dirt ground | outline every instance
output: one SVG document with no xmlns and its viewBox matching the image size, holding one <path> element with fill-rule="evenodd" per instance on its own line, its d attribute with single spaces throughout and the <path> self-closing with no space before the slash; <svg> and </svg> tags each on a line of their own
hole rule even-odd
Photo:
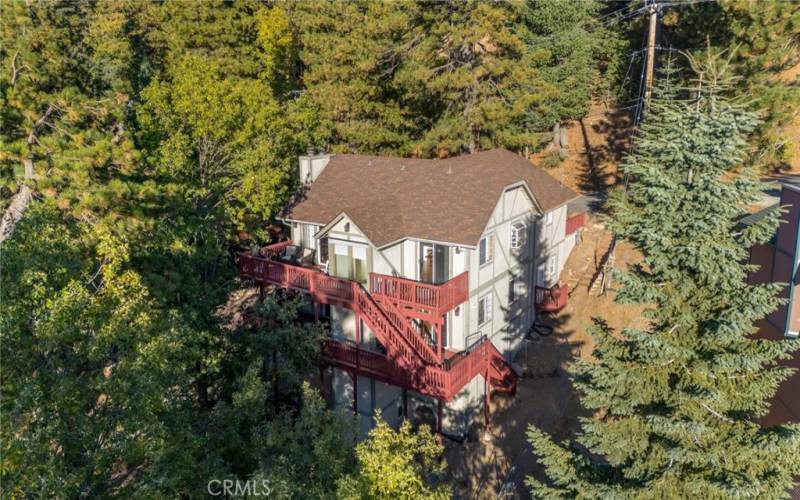
<svg viewBox="0 0 800 500">
<path fill-rule="evenodd" d="M 515 361 L 523 370 L 524 375 L 519 381 L 517 395 L 513 398 L 497 394 L 492 398 L 491 429 L 478 439 L 461 444 L 446 441 L 448 468 L 458 498 L 529 498 L 524 479 L 530 475 L 541 477 L 542 471 L 525 436 L 528 425 L 534 425 L 550 434 L 557 440 L 569 439 L 578 428 L 578 418 L 587 414 L 579 404 L 566 371 L 569 364 L 577 358 L 591 358 L 593 344 L 586 330 L 594 317 L 601 316 L 617 329 L 627 326 L 644 326 L 640 308 L 616 304 L 613 300 L 613 282 L 608 294 L 601 294 L 599 283 L 589 288 L 598 266 L 611 241 L 611 234 L 601 225 L 592 219 L 582 233 L 582 240 L 573 251 L 565 266 L 560 279 L 569 286 L 570 296 L 567 306 L 559 313 L 542 321 L 555 327 L 553 335 L 545 337 L 535 335 L 527 341 Z M 616 265 L 622 267 L 639 259 L 638 253 L 627 244 L 619 244 L 615 256 Z"/>
<path fill-rule="evenodd" d="M 593 193 L 606 190 L 621 180 L 617 167 L 624 154 L 628 149 L 630 144 L 628 139 L 632 122 L 631 110 L 618 111 L 608 107 L 602 103 L 595 103 L 586 118 L 571 123 L 566 126 L 568 142 L 564 159 L 556 166 L 547 169 L 548 173 L 561 182 L 575 191 L 583 193 Z M 551 145 L 530 157 L 536 165 L 541 165 L 546 158 L 557 153 L 556 149 Z"/>
</svg>

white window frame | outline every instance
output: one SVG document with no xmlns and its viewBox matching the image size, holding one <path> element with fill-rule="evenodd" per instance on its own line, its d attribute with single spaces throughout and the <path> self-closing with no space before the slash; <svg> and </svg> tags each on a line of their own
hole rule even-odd
<svg viewBox="0 0 800 500">
<path fill-rule="evenodd" d="M 490 291 L 479 297 L 478 302 L 478 325 L 479 327 L 491 322 L 492 318 L 492 310 L 493 306 L 492 299 L 492 292 Z M 483 303 L 483 313 L 484 318 L 481 321 L 481 304 Z"/>
<path fill-rule="evenodd" d="M 478 247 L 478 254 L 479 266 L 483 266 L 488 264 L 493 261 L 494 234 L 488 234 L 480 239 Z M 485 259 L 481 262 L 481 247 L 485 245 Z"/>
<path fill-rule="evenodd" d="M 554 278 L 556 274 L 557 261 L 556 256 L 551 256 L 547 258 L 546 277 L 547 282 L 553 282 Z"/>
<path fill-rule="evenodd" d="M 304 245 L 305 247 L 313 250 L 317 250 L 317 242 L 314 236 L 320 227 L 315 225 L 309 224 L 305 224 Z"/>
<path fill-rule="evenodd" d="M 537 267 L 536 282 L 536 286 L 541 287 L 545 287 L 546 285 L 547 276 L 546 271 L 547 267 L 545 263 L 540 263 Z"/>
<path fill-rule="evenodd" d="M 509 305 L 515 302 L 525 295 L 525 282 L 521 277 L 510 274 L 509 277 L 509 285 L 508 289 L 509 295 Z"/>
<path fill-rule="evenodd" d="M 545 213 L 545 224 L 547 225 L 551 225 L 553 222 L 554 217 L 553 216 L 553 212 L 551 211 Z"/>
<path fill-rule="evenodd" d="M 511 225 L 510 236 L 510 241 L 509 245 L 511 249 L 521 249 L 525 242 L 526 231 L 527 227 L 523 222 L 516 222 Z"/>
</svg>

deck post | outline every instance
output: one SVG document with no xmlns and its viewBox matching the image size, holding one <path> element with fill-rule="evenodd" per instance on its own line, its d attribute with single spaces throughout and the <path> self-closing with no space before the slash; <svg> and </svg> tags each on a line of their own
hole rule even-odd
<svg viewBox="0 0 800 500">
<path fill-rule="evenodd" d="M 485 384 L 485 424 L 486 430 L 491 430 L 490 412 L 490 395 L 489 372 L 488 368 L 484 374 Z"/>
<path fill-rule="evenodd" d="M 442 355 L 443 351 L 442 347 L 443 329 L 443 321 L 435 325 L 436 329 L 437 351 L 437 356 L 440 363 L 442 360 Z"/>
<path fill-rule="evenodd" d="M 440 399 L 438 399 L 437 416 L 437 434 L 441 434 L 442 432 L 442 425 L 443 405 L 443 401 Z"/>
<path fill-rule="evenodd" d="M 403 409 L 402 407 L 403 415 L 404 419 L 408 419 L 408 393 L 407 388 L 403 387 L 402 390 L 402 399 Z"/>
<path fill-rule="evenodd" d="M 312 298 L 314 314 L 315 321 L 319 321 L 319 313 L 320 311 L 319 302 L 318 302 Z"/>
<path fill-rule="evenodd" d="M 353 409 L 354 413 L 358 413 L 358 390 L 357 373 L 352 370 L 351 375 L 353 382 Z"/>
</svg>

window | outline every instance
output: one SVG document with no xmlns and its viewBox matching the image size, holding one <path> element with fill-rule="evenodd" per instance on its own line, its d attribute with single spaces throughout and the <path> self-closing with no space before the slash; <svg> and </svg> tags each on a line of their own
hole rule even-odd
<svg viewBox="0 0 800 500">
<path fill-rule="evenodd" d="M 549 225 L 553 223 L 553 212 L 547 212 L 545 215 L 545 224 Z"/>
<path fill-rule="evenodd" d="M 348 248 L 346 245 L 334 244 L 334 258 L 333 262 L 334 266 L 334 275 L 342 278 L 349 279 L 350 275 L 350 262 Z"/>
<path fill-rule="evenodd" d="M 482 325 L 491 320 L 492 314 L 492 296 L 490 292 L 479 298 L 478 303 L 478 324 Z"/>
<path fill-rule="evenodd" d="M 303 242 L 305 247 L 314 250 L 316 249 L 316 241 L 314 237 L 318 229 L 318 226 L 312 225 L 308 224 L 310 225 L 306 225 L 306 232 L 304 242 Z"/>
<path fill-rule="evenodd" d="M 554 257 L 550 257 L 547 262 L 547 278 L 550 282 L 554 279 L 556 270 L 556 260 Z"/>
<path fill-rule="evenodd" d="M 353 258 L 353 280 L 362 283 L 366 283 L 367 279 L 367 256 L 366 247 L 356 246 L 352 246 Z"/>
<path fill-rule="evenodd" d="M 479 246 L 479 265 L 483 265 L 492 261 L 493 255 L 493 235 L 489 235 L 480 239 Z"/>
<path fill-rule="evenodd" d="M 541 264 L 537 266 L 537 270 L 536 285 L 540 287 L 544 287 L 545 285 L 545 264 Z"/>
<path fill-rule="evenodd" d="M 333 266 L 331 274 L 338 277 L 356 281 L 362 283 L 366 283 L 368 276 L 368 270 L 367 247 L 364 246 L 333 244 L 334 258 L 332 262 Z"/>
<path fill-rule="evenodd" d="M 513 224 L 511 228 L 511 236 L 510 247 L 513 249 L 517 249 L 521 248 L 524 244 L 525 238 L 525 232 L 526 226 L 522 222 L 518 222 Z"/>
<path fill-rule="evenodd" d="M 509 279 L 509 287 L 508 291 L 509 295 L 509 304 L 514 302 L 525 294 L 524 281 L 518 277 L 510 274 Z"/>
</svg>

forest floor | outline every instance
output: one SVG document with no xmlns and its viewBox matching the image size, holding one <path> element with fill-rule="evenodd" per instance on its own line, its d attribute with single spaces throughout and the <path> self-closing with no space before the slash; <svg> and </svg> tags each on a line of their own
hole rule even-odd
<svg viewBox="0 0 800 500">
<path fill-rule="evenodd" d="M 568 187 L 581 194 L 604 192 L 621 181 L 621 177 L 618 172 L 618 165 L 630 147 L 629 136 L 633 117 L 629 110 L 618 111 L 602 103 L 595 103 L 585 118 L 566 124 L 568 146 L 565 149 L 565 158 L 555 166 L 546 169 L 549 174 Z M 530 157 L 535 165 L 547 164 L 548 157 L 559 154 L 552 145 Z"/>
</svg>

